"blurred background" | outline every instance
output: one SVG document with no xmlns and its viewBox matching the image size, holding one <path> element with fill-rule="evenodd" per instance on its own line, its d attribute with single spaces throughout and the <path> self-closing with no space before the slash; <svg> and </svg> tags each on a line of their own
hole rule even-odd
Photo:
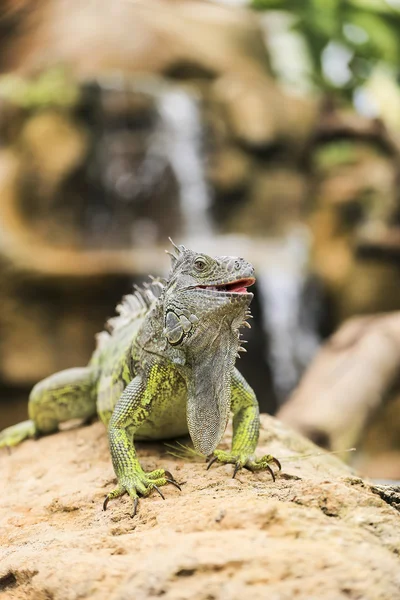
<svg viewBox="0 0 400 600">
<path fill-rule="evenodd" d="M 298 415 L 287 420 L 325 447 L 340 451 L 356 443 L 358 454 L 347 457 L 367 476 L 400 479 L 400 398 L 397 382 L 400 363 L 400 340 L 393 331 L 395 364 L 370 403 L 369 388 L 359 393 L 353 413 L 343 410 L 343 400 L 328 399 L 327 425 L 298 424 L 302 411 L 293 392 L 326 339 L 351 317 L 400 311 L 400 0 L 268 0 L 209 2 L 198 0 L 1 0 L 0 19 L 0 429 L 25 418 L 27 399 L 32 384 L 57 370 L 85 364 L 94 348 L 94 338 L 122 296 L 149 274 L 166 274 L 168 237 L 205 253 L 242 255 L 256 266 L 257 281 L 253 303 L 254 325 L 248 333 L 248 352 L 238 365 L 256 391 L 263 412 Z M 306 396 L 312 414 L 321 410 L 322 396 L 317 393 Z M 340 433 L 328 430 L 332 414 L 340 414 Z M 345 406 L 353 406 L 352 386 L 344 391 Z M 354 411 L 363 416 L 354 428 Z"/>
</svg>

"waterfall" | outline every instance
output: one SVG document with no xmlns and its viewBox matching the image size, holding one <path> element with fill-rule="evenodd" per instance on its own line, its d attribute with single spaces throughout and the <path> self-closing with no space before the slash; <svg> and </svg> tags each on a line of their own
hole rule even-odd
<svg viewBox="0 0 400 600">
<path fill-rule="evenodd" d="M 161 92 L 157 104 L 161 125 L 165 156 L 170 162 L 179 186 L 179 199 L 184 226 L 183 233 L 184 238 L 192 239 L 207 238 L 213 234 L 214 228 L 209 213 L 211 202 L 210 192 L 206 181 L 204 163 L 204 155 L 202 146 L 203 128 L 200 112 L 196 99 L 181 89 L 168 89 Z"/>
<path fill-rule="evenodd" d="M 312 359 L 320 344 L 316 323 L 310 323 L 310 317 L 305 322 L 302 316 L 309 308 L 303 305 L 308 299 L 303 295 L 307 278 L 307 264 L 309 253 L 309 242 L 303 231 L 296 231 L 271 245 L 269 252 L 270 256 L 267 263 L 257 262 L 257 275 L 265 332 L 269 340 L 269 354 L 267 358 L 271 365 L 273 381 L 278 400 L 282 403 L 297 384 L 303 372 Z M 315 306 L 311 305 L 309 309 L 315 313 Z M 315 314 L 311 314 L 311 319 L 315 319 Z"/>
<path fill-rule="evenodd" d="M 99 236 L 109 233 L 109 223 L 120 214 L 122 222 L 118 223 L 122 230 L 128 228 L 128 219 L 132 218 L 131 239 L 134 245 L 149 247 L 157 242 L 157 238 L 170 236 L 171 219 L 175 225 L 174 230 L 181 241 L 199 242 L 213 235 L 214 229 L 210 213 L 212 199 L 206 178 L 204 151 L 204 129 L 200 105 L 194 94 L 157 78 L 127 79 L 118 75 L 99 80 L 97 92 L 101 101 L 100 114 L 104 121 L 100 121 L 101 138 L 97 145 L 90 171 L 100 185 L 102 194 L 96 194 L 94 206 L 89 215 Z M 136 114 L 130 119 L 131 99 L 137 96 L 145 108 L 144 118 L 141 125 Z M 163 198 L 163 187 L 169 185 L 167 196 Z M 112 114 L 108 122 L 108 110 Z M 164 223 L 170 224 L 163 230 Z"/>
</svg>

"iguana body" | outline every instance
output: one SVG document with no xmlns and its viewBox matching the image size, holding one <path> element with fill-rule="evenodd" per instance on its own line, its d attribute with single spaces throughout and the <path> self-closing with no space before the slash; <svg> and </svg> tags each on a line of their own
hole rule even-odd
<svg viewBox="0 0 400 600">
<path fill-rule="evenodd" d="M 108 494 L 106 500 L 128 493 L 134 502 L 136 512 L 138 495 L 146 496 L 152 489 L 169 482 L 177 484 L 162 468 L 147 474 L 141 469 L 132 439 L 163 439 L 176 437 L 190 433 L 195 449 L 214 460 L 235 465 L 235 472 L 243 467 L 253 470 L 268 468 L 271 462 L 279 463 L 270 454 L 256 461 L 254 455 L 259 433 L 258 405 L 254 393 L 234 365 L 240 345 L 239 330 L 249 315 L 248 307 L 253 296 L 246 289 L 255 281 L 253 267 L 241 258 L 229 257 L 209 257 L 176 245 L 168 281 L 155 281 L 125 298 L 118 308 L 119 316 L 108 321 L 108 332 L 99 333 L 97 347 L 87 367 L 62 371 L 38 383 L 32 390 L 29 401 L 29 420 L 0 432 L 0 447 L 14 445 L 27 438 L 57 431 L 59 423 L 75 418 L 89 418 L 97 413 L 108 428 L 111 455 L 118 482 L 117 488 Z M 215 450 L 225 430 L 230 409 L 233 413 L 233 440 L 231 453 Z"/>
</svg>

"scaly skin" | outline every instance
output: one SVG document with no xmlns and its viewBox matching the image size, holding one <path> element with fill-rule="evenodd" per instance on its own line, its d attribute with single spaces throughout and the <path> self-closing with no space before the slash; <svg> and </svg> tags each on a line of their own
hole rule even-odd
<svg viewBox="0 0 400 600">
<path fill-rule="evenodd" d="M 237 353 L 241 350 L 239 328 L 247 323 L 252 296 L 246 288 L 254 282 L 254 268 L 240 257 L 211 257 L 188 250 L 182 246 L 174 246 L 171 271 L 166 282 L 156 280 L 126 298 L 118 308 L 119 316 L 108 321 L 108 331 L 100 334 L 95 352 L 87 367 L 65 370 L 50 377 L 33 387 L 29 402 L 29 420 L 0 432 L 0 447 L 16 445 L 27 438 L 54 432 L 59 424 L 72 418 L 88 419 L 97 413 L 108 428 L 111 458 L 118 481 L 117 487 L 106 496 L 104 510 L 109 500 L 128 493 L 133 502 L 135 515 L 139 496 L 147 496 L 152 490 L 169 483 L 179 487 L 171 474 L 161 469 L 145 474 L 136 455 L 134 439 L 169 439 L 190 433 L 195 449 L 210 458 L 208 469 L 215 461 L 234 464 L 234 477 L 239 469 L 244 468 L 254 471 L 266 469 L 275 477 L 269 464 L 274 463 L 280 468 L 279 462 L 269 454 L 257 460 L 254 455 L 259 435 L 259 417 L 257 401 L 253 391 L 234 366 Z M 233 438 L 231 452 L 217 449 L 226 427 L 230 409 L 233 413 Z"/>
</svg>

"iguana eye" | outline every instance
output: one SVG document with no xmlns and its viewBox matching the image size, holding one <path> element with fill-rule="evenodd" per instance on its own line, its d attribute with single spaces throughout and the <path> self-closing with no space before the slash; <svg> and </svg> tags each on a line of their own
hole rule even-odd
<svg viewBox="0 0 400 600">
<path fill-rule="evenodd" d="M 196 268 L 198 271 L 202 271 L 205 269 L 206 265 L 205 261 L 204 260 L 199 258 L 199 259 L 196 260 L 194 264 Z"/>
</svg>

